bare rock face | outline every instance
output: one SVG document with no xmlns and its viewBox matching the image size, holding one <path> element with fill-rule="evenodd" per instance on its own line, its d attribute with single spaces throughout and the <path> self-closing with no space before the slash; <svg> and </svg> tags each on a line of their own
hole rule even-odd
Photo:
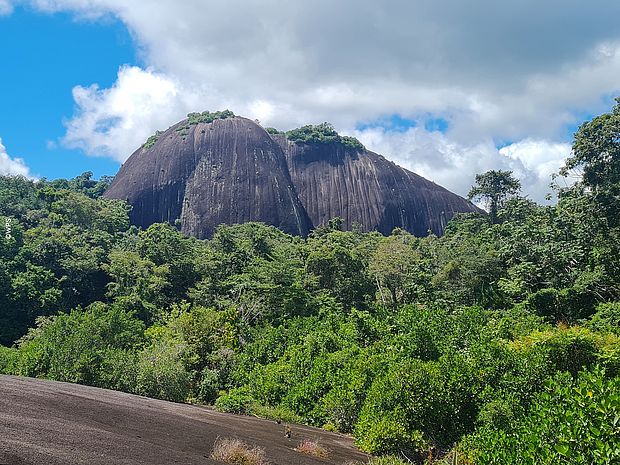
<svg viewBox="0 0 620 465">
<path fill-rule="evenodd" d="M 133 206 L 131 221 L 144 228 L 156 222 L 174 222 L 179 219 L 183 233 L 201 238 L 210 237 L 217 225 L 260 221 L 273 225 L 290 234 L 306 235 L 312 226 L 293 186 L 282 150 L 260 126 L 246 118 L 234 117 L 190 125 L 185 120 L 159 135 L 152 147 L 139 149 L 125 162 L 104 196 L 126 200 Z"/>
<path fill-rule="evenodd" d="M 358 222 L 364 230 L 377 230 L 387 235 L 397 226 L 421 237 L 429 233 L 442 234 L 447 222 L 455 213 L 479 211 L 473 204 L 441 187 L 392 163 L 379 155 L 361 148 L 347 146 L 338 142 L 322 143 L 294 143 L 281 134 L 271 135 L 253 121 L 239 117 L 229 117 L 208 123 L 183 121 L 151 139 L 127 160 L 104 195 L 109 198 L 126 199 L 133 207 L 131 218 L 134 224 L 145 227 L 156 222 L 180 222 L 181 232 L 201 238 L 210 237 L 218 225 L 260 221 L 277 227 L 288 233 L 305 236 L 311 229 L 325 224 L 334 217 L 342 217 L 347 229 Z"/>
<path fill-rule="evenodd" d="M 337 143 L 323 144 L 309 144 L 292 142 L 277 134 L 276 138 L 285 153 L 292 180 L 314 226 L 323 225 L 336 216 L 341 217 L 346 229 L 350 229 L 354 223 L 359 223 L 364 231 L 376 230 L 384 234 L 390 234 L 394 228 L 400 227 L 417 236 L 425 236 L 430 231 L 438 235 L 442 234 L 447 223 L 456 213 L 479 211 L 472 203 L 442 187 L 389 161 L 382 156 L 364 149 L 358 150 Z"/>
</svg>

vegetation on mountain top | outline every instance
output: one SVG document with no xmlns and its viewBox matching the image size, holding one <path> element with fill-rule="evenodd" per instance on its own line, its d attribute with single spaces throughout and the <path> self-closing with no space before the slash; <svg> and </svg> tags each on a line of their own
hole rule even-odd
<svg viewBox="0 0 620 465">
<path fill-rule="evenodd" d="M 504 207 L 507 200 L 518 195 L 521 189 L 521 185 L 519 181 L 513 177 L 511 172 L 500 170 L 492 170 L 485 173 L 476 175 L 476 185 L 469 191 L 468 198 L 471 200 L 478 201 L 482 200 L 485 204 L 492 222 L 497 222 L 497 215 L 499 210 Z"/>
<path fill-rule="evenodd" d="M 201 123 L 211 123 L 218 119 L 225 119 L 234 117 L 235 115 L 232 111 L 228 110 L 224 110 L 222 111 L 217 111 L 213 112 L 205 111 L 201 113 L 197 112 L 192 112 L 187 115 L 187 124 L 191 125 L 195 125 Z"/>
<path fill-rule="evenodd" d="M 326 122 L 318 125 L 308 125 L 288 131 L 285 133 L 288 140 L 298 143 L 317 144 L 330 144 L 337 143 L 343 145 L 345 148 L 353 150 L 364 150 L 364 146 L 360 141 L 353 137 L 339 135 L 331 124 Z"/>
<path fill-rule="evenodd" d="M 149 149 L 153 147 L 159 139 L 159 138 L 164 131 L 159 131 L 159 130 L 155 132 L 155 134 L 150 136 L 145 142 L 142 146 L 142 148 L 147 149 Z"/>
<path fill-rule="evenodd" d="M 218 111 L 212 112 L 208 111 L 200 112 L 192 112 L 187 115 L 187 119 L 177 127 L 176 132 L 179 132 L 182 137 L 188 136 L 190 127 L 202 123 L 211 123 L 218 119 L 225 119 L 235 117 L 235 114 L 229 110 L 224 110 L 222 111 Z M 158 130 L 146 140 L 142 147 L 142 148 L 149 149 L 153 147 L 160 137 L 165 131 L 160 131 Z"/>
<path fill-rule="evenodd" d="M 570 187 L 556 188 L 557 204 L 542 206 L 522 197 L 512 183 L 486 184 L 498 172 L 479 177 L 474 188 L 496 204 L 496 215 L 465 214 L 452 219 L 443 237 L 417 238 L 397 228 L 390 236 L 342 230 L 337 219 L 303 239 L 257 223 L 220 227 L 210 241 L 185 237 L 169 224 L 156 224 L 143 231 L 129 224 L 127 203 L 99 197 L 109 180 L 93 181 L 89 172 L 71 181 L 32 181 L 17 177 L 0 177 L 0 344 L 0 372 L 56 379 L 110 388 L 169 400 L 209 403 L 224 411 L 260 415 L 284 421 L 299 421 L 354 435 L 364 451 L 386 455 L 375 463 L 394 464 L 406 459 L 419 463 L 517 464 L 616 464 L 620 459 L 620 409 L 618 393 L 620 362 L 620 226 L 617 220 L 620 156 L 612 133 L 618 105 L 611 114 L 595 118 L 576 133 L 575 158 L 566 166 L 589 174 Z M 604 150 L 607 166 L 587 150 Z M 511 173 L 498 173 L 510 181 Z"/>
</svg>

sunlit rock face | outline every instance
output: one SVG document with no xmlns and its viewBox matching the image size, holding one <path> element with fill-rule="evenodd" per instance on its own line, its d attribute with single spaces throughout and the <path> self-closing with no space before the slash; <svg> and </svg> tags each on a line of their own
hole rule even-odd
<svg viewBox="0 0 620 465">
<path fill-rule="evenodd" d="M 210 237 L 218 224 L 231 224 L 259 221 L 276 226 L 289 234 L 306 235 L 312 227 L 311 223 L 293 185 L 281 148 L 259 125 L 245 118 L 235 117 L 191 125 L 187 130 L 185 120 L 162 133 L 152 147 L 138 149 L 121 168 L 104 196 L 126 200 L 133 206 L 131 221 L 144 228 L 156 222 L 180 222 L 181 232 L 201 238 Z"/>
<path fill-rule="evenodd" d="M 400 227 L 418 236 L 425 236 L 430 231 L 438 235 L 442 234 L 447 222 L 455 213 L 480 211 L 468 201 L 432 182 L 389 161 L 382 156 L 367 150 L 353 150 L 339 144 L 304 144 L 294 143 L 281 136 L 274 136 L 285 153 L 290 174 L 299 196 L 314 226 L 325 224 L 331 218 L 342 217 L 345 228 L 350 229 L 354 223 L 359 223 L 364 231 L 375 230 L 389 235 L 395 227 Z"/>
<path fill-rule="evenodd" d="M 201 238 L 210 237 L 218 225 L 258 221 L 273 225 L 288 233 L 305 236 L 313 228 L 326 224 L 331 218 L 340 217 L 348 230 L 357 222 L 363 230 L 377 230 L 388 235 L 397 226 L 421 237 L 431 232 L 441 235 L 447 222 L 455 213 L 478 211 L 470 202 L 370 151 L 345 146 L 339 143 L 294 143 L 282 135 L 270 135 L 257 123 L 243 117 L 230 117 L 207 123 L 190 124 L 185 120 L 163 132 L 135 152 L 120 169 L 104 197 L 127 200 L 132 206 L 131 221 L 145 228 L 156 222 L 168 222 L 179 225 L 183 233 Z"/>
</svg>

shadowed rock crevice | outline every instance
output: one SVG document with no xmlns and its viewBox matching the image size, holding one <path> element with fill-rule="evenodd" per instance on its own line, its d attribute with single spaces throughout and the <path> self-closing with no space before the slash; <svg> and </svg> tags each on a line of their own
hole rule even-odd
<svg viewBox="0 0 620 465">
<path fill-rule="evenodd" d="M 347 230 L 356 222 L 365 230 L 377 230 L 387 235 L 397 226 L 419 236 L 427 235 L 429 230 L 436 234 L 442 234 L 447 222 L 456 212 L 480 211 L 470 202 L 427 180 L 398 166 L 379 155 L 364 149 L 353 149 L 338 143 L 294 143 L 281 134 L 269 134 L 255 122 L 241 117 L 231 117 L 207 123 L 189 124 L 185 120 L 159 134 L 155 140 L 137 150 L 121 168 L 105 196 L 127 200 L 133 206 L 131 221 L 144 228 L 155 222 L 174 222 L 179 219 L 182 232 L 201 238 L 210 237 L 218 225 L 261 221 L 275 226 L 290 234 L 307 235 L 312 228 L 326 224 L 331 218 L 342 217 Z"/>
</svg>

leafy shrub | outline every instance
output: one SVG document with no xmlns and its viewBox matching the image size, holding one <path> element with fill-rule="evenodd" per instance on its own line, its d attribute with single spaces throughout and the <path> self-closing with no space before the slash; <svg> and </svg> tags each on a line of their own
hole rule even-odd
<svg viewBox="0 0 620 465">
<path fill-rule="evenodd" d="M 589 320 L 584 324 L 589 328 L 601 332 L 608 331 L 620 335 L 620 302 L 614 302 L 601 304 L 596 308 L 596 311 Z"/>
<path fill-rule="evenodd" d="M 13 348 L 8 348 L 0 345 L 0 374 L 13 374 L 15 369 L 15 365 L 17 360 L 18 354 L 17 350 Z"/>
<path fill-rule="evenodd" d="M 232 118 L 236 115 L 232 111 L 228 110 L 221 111 L 214 111 L 216 112 L 203 111 L 202 113 L 194 112 L 187 115 L 188 120 L 188 124 L 195 125 L 201 123 L 210 123 L 218 119 L 223 119 Z"/>
<path fill-rule="evenodd" d="M 549 324 L 545 323 L 543 317 L 537 315 L 525 309 L 523 305 L 519 305 L 507 310 L 492 312 L 487 331 L 488 334 L 493 337 L 508 340 L 512 340 L 537 330 L 541 331 L 549 328 Z"/>
<path fill-rule="evenodd" d="M 115 306 L 107 306 L 99 303 L 91 305 L 87 310 L 76 309 L 69 313 L 39 319 L 36 328 L 30 330 L 26 336 L 19 342 L 19 355 L 16 366 L 17 374 L 35 377 L 46 377 L 57 380 L 86 384 L 101 387 L 112 387 L 125 384 L 121 381 L 113 378 L 121 373 L 108 370 L 110 360 L 121 360 L 116 365 L 121 366 L 127 363 L 128 351 L 140 343 L 143 337 L 143 323 L 135 318 L 133 314 Z"/>
<path fill-rule="evenodd" d="M 185 349 L 184 345 L 173 340 L 155 341 L 139 354 L 137 379 L 135 389 L 137 394 L 155 398 L 177 402 L 182 402 L 187 398 L 190 388 L 190 375 L 184 366 L 182 353 Z"/>
<path fill-rule="evenodd" d="M 366 418 L 362 419 L 358 425 L 357 444 L 364 450 L 371 453 L 383 453 L 396 452 L 405 450 L 411 453 L 421 454 L 427 448 L 427 444 L 421 432 L 408 428 L 407 423 L 404 418 L 396 418 L 393 414 L 375 419 L 370 419 Z"/>
<path fill-rule="evenodd" d="M 410 459 L 406 461 L 394 455 L 384 455 L 380 456 L 371 457 L 367 462 L 347 462 L 347 465 L 409 465 L 412 463 Z"/>
<path fill-rule="evenodd" d="M 153 147 L 156 143 L 163 132 L 158 130 L 154 135 L 150 136 L 142 146 L 142 148 L 147 149 L 149 149 Z"/>
<path fill-rule="evenodd" d="M 591 372 L 583 372 L 576 381 L 561 373 L 546 383 L 546 391 L 538 395 L 534 404 L 528 413 L 520 418 L 516 424 L 507 430 L 491 427 L 482 429 L 465 441 L 465 448 L 471 460 L 477 464 L 511 464 L 534 465 L 577 464 L 602 464 L 611 465 L 620 462 L 620 430 L 618 426 L 620 415 L 620 378 L 607 379 L 602 369 L 595 369 Z"/>
<path fill-rule="evenodd" d="M 437 363 L 413 361 L 395 363 L 385 375 L 377 377 L 370 388 L 355 429 L 355 434 L 361 447 L 370 453 L 386 453 L 404 450 L 419 451 L 424 445 L 423 437 L 419 431 L 428 430 L 439 410 L 438 406 L 440 401 L 438 394 L 440 373 Z"/>
<path fill-rule="evenodd" d="M 411 462 L 407 462 L 395 456 L 391 455 L 385 455 L 387 456 L 374 457 L 369 460 L 368 465 L 407 465 Z"/>
<path fill-rule="evenodd" d="M 576 327 L 564 328 L 560 327 L 545 331 L 537 331 L 527 336 L 521 338 L 514 343 L 515 347 L 527 350 L 541 351 L 557 371 L 567 371 L 574 376 L 581 370 L 592 366 L 598 361 L 601 348 L 614 343 L 584 328 Z"/>
<path fill-rule="evenodd" d="M 282 135 L 286 134 L 284 132 L 272 127 L 268 127 L 264 129 L 268 134 L 275 135 Z"/>
<path fill-rule="evenodd" d="M 345 374 L 347 375 L 343 381 L 348 381 L 350 385 L 338 385 L 333 388 L 322 398 L 321 402 L 324 410 L 327 414 L 328 425 L 338 431 L 348 433 L 352 432 L 355 424 L 357 422 L 359 411 L 365 397 L 367 387 L 364 384 L 356 386 L 357 379 L 361 374 L 355 371 Z"/>
<path fill-rule="evenodd" d="M 499 391 L 492 394 L 492 398 L 483 404 L 478 415 L 477 422 L 479 426 L 484 427 L 493 426 L 498 428 L 507 429 L 514 421 L 517 415 L 522 411 L 519 398 L 514 393 L 507 393 Z"/>
<path fill-rule="evenodd" d="M 198 389 L 197 396 L 198 400 L 205 403 L 212 404 L 217 398 L 220 387 L 220 382 L 218 373 L 214 370 L 206 368 L 202 373 Z"/>
<path fill-rule="evenodd" d="M 138 355 L 136 351 L 132 349 L 125 349 L 121 350 L 116 350 L 107 352 L 106 356 L 102 361 L 100 373 L 100 378 L 101 386 L 109 389 L 133 393 L 136 389 L 136 379 L 138 371 Z"/>
<path fill-rule="evenodd" d="M 290 387 L 291 372 L 293 368 L 290 364 L 282 361 L 280 362 L 258 367 L 252 372 L 251 376 L 254 381 L 250 387 L 250 393 L 261 403 L 267 405 L 276 405 L 281 402 Z"/>
<path fill-rule="evenodd" d="M 225 119 L 235 117 L 235 114 L 229 110 L 225 110 L 221 111 L 217 111 L 213 112 L 205 111 L 201 113 L 197 112 L 192 112 L 187 115 L 187 120 L 176 129 L 180 136 L 184 137 L 188 135 L 190 127 L 202 123 L 211 123 L 216 120 L 221 119 Z"/>
<path fill-rule="evenodd" d="M 574 288 L 568 288 L 559 290 L 552 288 L 547 288 L 534 293 L 528 296 L 525 302 L 525 307 L 541 316 L 556 322 L 563 321 L 572 323 L 592 313 L 593 299 L 590 294 L 581 290 Z"/>
<path fill-rule="evenodd" d="M 217 398 L 215 405 L 218 410 L 223 412 L 241 414 L 251 414 L 253 405 L 255 401 L 250 395 L 248 395 L 244 389 L 235 389 Z"/>
<path fill-rule="evenodd" d="M 257 404 L 252 404 L 249 409 L 249 413 L 262 418 L 289 423 L 303 423 L 304 419 L 282 406 L 271 407 L 269 406 L 264 406 Z"/>
<path fill-rule="evenodd" d="M 599 350 L 597 354 L 597 363 L 603 367 L 610 376 L 617 376 L 620 372 L 620 336 L 609 334 L 605 335 L 599 336 L 598 341 Z"/>
<path fill-rule="evenodd" d="M 347 136 L 340 136 L 331 124 L 326 122 L 318 125 L 308 125 L 286 132 L 286 138 L 296 143 L 319 144 L 323 144 L 338 143 L 342 145 L 346 148 L 358 151 L 364 150 L 364 146 L 360 141 L 353 137 Z"/>
</svg>

